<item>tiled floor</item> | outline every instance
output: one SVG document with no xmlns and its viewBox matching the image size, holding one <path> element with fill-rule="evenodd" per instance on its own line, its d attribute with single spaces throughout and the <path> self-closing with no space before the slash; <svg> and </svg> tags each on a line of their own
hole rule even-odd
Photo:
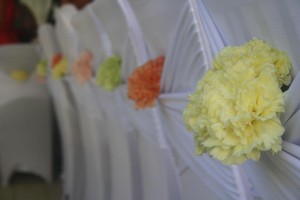
<svg viewBox="0 0 300 200">
<path fill-rule="evenodd" d="M 9 186 L 7 187 L 0 187 L 0 200 L 60 200 L 61 198 L 61 190 L 60 183 L 57 181 L 53 183 L 50 184 L 45 182 L 39 178 L 35 176 L 26 174 L 18 174 L 13 177 Z"/>
</svg>

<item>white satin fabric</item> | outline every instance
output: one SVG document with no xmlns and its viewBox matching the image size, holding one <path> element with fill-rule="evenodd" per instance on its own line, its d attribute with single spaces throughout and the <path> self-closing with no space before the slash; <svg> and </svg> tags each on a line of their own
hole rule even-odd
<svg viewBox="0 0 300 200">
<path fill-rule="evenodd" d="M 216 25 L 222 34 L 228 45 L 240 45 L 249 40 L 255 37 L 262 39 L 276 46 L 277 48 L 287 52 L 294 64 L 293 70 L 294 76 L 298 70 L 299 72 L 299 66 L 296 64 L 300 62 L 300 59 L 298 55 L 300 43 L 299 37 L 300 29 L 297 25 L 300 14 L 298 11 L 300 6 L 300 2 L 296 0 L 281 1 L 279 0 L 226 0 L 222 1 L 214 0 L 202 0 Z"/>
<path fill-rule="evenodd" d="M 94 101 L 91 93 L 83 98 L 82 91 L 70 78 L 68 81 L 75 100 L 76 107 L 80 114 L 79 118 L 81 129 L 86 169 L 84 195 L 85 199 L 93 199 L 97 196 L 100 200 L 102 197 L 94 192 L 97 191 L 101 194 L 101 184 L 94 182 L 100 179 L 106 184 L 106 199 L 177 199 L 181 197 L 176 194 L 179 192 L 178 184 L 174 178 L 172 160 L 168 151 L 162 150 L 155 143 L 151 144 L 147 139 L 142 137 L 141 141 L 137 140 L 138 133 L 131 128 L 123 113 L 125 99 L 121 90 L 118 89 L 111 93 L 101 90 L 103 89 L 94 88 L 96 94 L 98 98 L 98 107 L 103 108 L 99 112 L 93 124 L 89 117 L 91 108 L 95 110 L 89 102 Z M 97 31 L 102 30 L 107 30 L 112 41 L 119 41 L 111 44 L 112 51 L 107 47 L 102 49 L 106 52 L 106 57 L 115 54 L 122 56 L 123 77 L 127 77 L 130 73 L 130 69 L 137 66 L 135 54 L 132 41 L 133 37 L 128 34 L 126 21 L 122 21 L 124 15 L 120 9 L 115 15 L 115 21 L 106 17 L 100 19 L 103 26 L 93 30 Z M 73 16 L 60 12 L 61 16 L 58 17 L 57 34 L 64 54 L 71 60 L 76 57 L 76 49 L 78 54 L 80 50 L 86 48 L 91 44 L 81 30 L 82 29 L 84 17 L 77 17 L 77 13 Z M 101 173 L 99 165 L 96 165 L 95 159 L 97 151 L 87 151 L 86 149 L 96 148 L 104 145 L 99 143 L 92 146 L 88 142 L 84 142 L 94 140 L 88 136 L 92 126 L 96 131 L 98 128 L 98 137 L 108 143 L 108 151 L 109 155 L 99 160 L 103 166 L 108 164 L 109 168 L 104 166 L 105 174 L 109 174 L 108 179 L 97 178 L 97 174 Z M 117 11 L 118 2 L 112 2 L 101 4 L 101 9 L 108 10 L 112 7 Z M 116 24 L 119 29 L 115 30 L 110 28 L 107 24 L 107 20 Z M 92 9 L 99 9 L 98 4 L 92 4 Z M 101 33 L 92 35 L 99 36 L 94 39 L 98 40 Z M 90 12 L 88 7 L 83 12 Z M 97 160 L 102 152 L 99 150 Z M 94 22 L 96 26 L 101 22 Z M 82 117 L 85 112 L 88 116 Z M 98 125 L 102 123 L 101 129 Z M 130 109 L 135 112 L 132 106 Z M 87 159 L 90 157 L 94 161 Z M 65 11 L 66 7 L 61 9 Z M 118 39 L 122 36 L 122 40 Z M 144 129 L 140 132 L 145 132 Z"/>
<path fill-rule="evenodd" d="M 297 90 L 299 86 L 299 75 L 297 75 L 298 69 L 299 57 L 297 53 L 300 49 L 299 43 L 300 31 L 296 21 L 299 17 L 299 11 L 300 5 L 299 1 L 284 1 L 270 0 L 258 1 L 254 0 L 234 1 L 224 1 L 220 2 L 215 0 L 209 1 L 204 0 L 206 6 L 213 20 L 219 29 L 228 45 L 240 45 L 255 37 L 268 41 L 276 47 L 287 52 L 291 59 L 293 64 L 293 71 L 294 79 L 286 95 L 285 102 L 285 113 L 281 115 L 282 122 L 286 130 L 283 136 L 283 151 L 275 155 L 268 153 L 264 153 L 258 162 L 249 161 L 242 165 L 242 167 L 248 176 L 256 192 L 254 195 L 260 198 L 269 200 L 274 199 L 299 199 L 300 194 L 299 190 L 300 186 L 299 171 L 299 142 L 298 125 L 299 96 Z"/>
<path fill-rule="evenodd" d="M 99 91 L 91 85 L 80 86 L 71 78 L 66 78 L 71 89 L 79 115 L 79 122 L 81 126 L 80 132 L 83 145 L 85 166 L 84 187 L 83 195 L 85 199 L 133 199 L 133 190 L 131 181 L 132 174 L 129 149 L 127 139 L 121 127 L 119 112 L 115 107 L 116 103 L 114 94 L 110 95 L 106 95 L 107 92 Z M 94 31 L 99 31 L 100 27 L 96 26 L 101 22 L 96 22 L 91 9 L 88 8 L 81 12 L 91 12 L 86 14 L 86 17 L 75 17 L 80 14 L 77 14 L 68 19 L 65 17 L 57 18 L 63 26 L 57 28 L 57 36 L 61 37 L 60 44 L 65 47 L 64 53 L 70 60 L 69 68 L 72 66 L 72 62 L 81 51 L 88 47 L 90 43 L 85 35 L 80 32 L 88 19 L 95 27 Z M 100 42 L 99 49 L 91 49 L 96 51 L 94 57 L 98 54 L 102 45 Z M 99 95 L 101 96 L 100 103 L 96 101 Z M 96 40 L 99 40 L 97 32 L 93 36 L 97 36 Z M 78 34 L 74 28 L 73 23 L 78 30 Z M 102 111 L 96 108 L 106 108 Z M 66 12 L 61 12 L 62 16 Z M 102 104 L 103 100 L 107 103 Z M 110 51 L 105 54 L 109 55 Z M 67 37 L 69 41 L 65 40 Z M 104 41 L 107 43 L 110 41 Z"/>
<path fill-rule="evenodd" d="M 75 199 L 81 200 L 82 198 L 83 189 L 84 181 L 83 183 L 84 167 L 83 154 L 81 138 L 79 134 L 78 118 L 78 114 L 74 106 L 73 98 L 67 85 L 65 80 L 54 80 L 50 75 L 47 80 L 47 81 L 53 100 L 56 116 L 58 120 L 59 127 L 61 135 L 62 146 L 63 164 L 63 194 L 64 198 Z M 50 64 L 54 55 L 60 52 L 60 48 L 56 37 L 54 28 L 49 25 L 43 25 L 39 27 L 39 39 L 45 56 L 49 62 L 49 67 L 50 69 Z M 51 70 L 49 69 L 49 74 L 51 74 Z"/>
<path fill-rule="evenodd" d="M 225 166 L 207 156 L 198 157 L 194 155 L 194 148 L 193 135 L 187 131 L 182 119 L 182 112 L 187 102 L 187 94 L 192 92 L 196 84 L 210 67 L 209 64 L 212 58 L 212 53 L 215 47 L 211 43 L 209 31 L 216 29 L 204 11 L 199 13 L 194 1 L 158 1 L 154 0 L 145 2 L 131 0 L 132 6 L 139 20 L 146 41 L 150 51 L 154 57 L 160 54 L 165 54 L 166 59 L 161 82 L 161 94 L 159 98 L 157 107 L 158 113 L 156 117 L 160 121 L 164 134 L 176 157 L 177 167 L 180 174 L 183 191 L 183 195 L 182 199 L 197 199 L 201 196 L 204 199 L 245 199 L 250 198 L 246 191 L 249 188 L 239 169 Z M 159 8 L 155 10 L 150 8 Z"/>
<path fill-rule="evenodd" d="M 34 68 L 38 61 L 38 55 L 36 51 L 36 45 L 18 45 L 2 46 L 0 49 L 1 70 L 0 75 L 0 93 L 1 97 L 0 102 L 0 161 L 1 181 L 2 185 L 7 185 L 12 174 L 17 171 L 33 173 L 42 177 L 47 181 L 52 181 L 52 160 L 51 153 L 52 149 L 51 142 L 52 138 L 51 107 L 49 95 L 47 89 L 44 85 L 40 85 L 35 81 Z M 24 82 L 18 82 L 9 76 L 10 70 L 21 70 L 27 70 L 32 75 Z"/>
<path fill-rule="evenodd" d="M 81 154 L 81 168 L 75 169 L 74 174 L 76 174 L 81 171 L 82 173 L 81 182 L 75 183 L 81 186 L 80 193 L 72 198 L 85 199 L 93 199 L 96 197 L 104 200 L 105 192 L 103 185 L 103 176 L 101 170 L 102 170 L 100 161 L 101 159 L 99 150 L 103 145 L 99 144 L 99 141 L 95 132 L 97 129 L 90 125 L 93 121 L 90 114 L 88 116 L 85 107 L 91 105 L 84 99 L 85 95 L 84 92 L 70 76 L 72 72 L 72 66 L 79 53 L 80 47 L 78 41 L 78 37 L 72 26 L 71 21 L 76 14 L 78 13 L 75 7 L 71 5 L 66 5 L 56 10 L 56 35 L 62 50 L 62 54 L 68 59 L 68 73 L 64 80 L 68 91 L 72 99 L 78 122 L 78 139 L 81 143 L 82 147 Z"/>
<path fill-rule="evenodd" d="M 286 1 L 272 0 L 222 0 L 96 0 L 80 11 L 71 6 L 64 6 L 56 11 L 56 34 L 63 53 L 68 59 L 70 68 L 74 60 L 81 52 L 87 49 L 93 52 L 94 58 L 93 68 L 95 72 L 98 67 L 108 56 L 119 55 L 122 59 L 122 71 L 123 85 L 112 92 L 105 91 L 93 85 L 93 79 L 84 85 L 78 85 L 72 77 L 68 77 L 61 81 L 48 80 L 56 99 L 57 111 L 67 146 L 64 151 L 68 165 L 64 168 L 66 172 L 65 189 L 72 199 L 92 200 L 97 199 L 175 200 L 214 199 L 218 200 L 283 199 L 298 199 L 300 195 L 299 148 L 300 139 L 298 132 L 300 102 L 297 93 L 300 78 L 297 74 L 299 59 L 297 55 L 300 31 L 295 20 L 299 15 L 299 3 L 295 0 Z M 266 40 L 278 48 L 286 51 L 291 58 L 294 65 L 293 70 L 294 81 L 286 94 L 286 111 L 281 117 L 286 130 L 283 145 L 283 151 L 275 155 L 264 153 L 258 162 L 249 161 L 239 166 L 225 166 L 207 155 L 195 156 L 193 134 L 187 131 L 182 119 L 182 112 L 187 103 L 187 95 L 195 89 L 196 84 L 211 67 L 210 64 L 213 58 L 224 46 L 242 44 L 254 37 Z M 136 67 L 160 55 L 165 55 L 166 59 L 161 82 L 161 93 L 153 109 L 135 110 L 133 101 L 127 99 L 127 78 Z M 73 149 L 67 145 L 73 146 L 78 143 L 78 148 Z M 56 85 L 66 83 L 63 88 Z M 68 131 L 70 138 L 66 136 Z"/>
<path fill-rule="evenodd" d="M 140 194 L 134 194 L 140 196 L 141 199 L 181 199 L 181 191 L 178 176 L 173 158 L 171 153 L 165 142 L 162 142 L 163 135 L 160 122 L 158 118 L 156 109 L 145 110 L 137 111 L 134 107 L 132 103 L 127 97 L 127 89 L 125 84 L 119 89 L 114 92 L 116 96 L 116 105 L 120 105 L 119 114 L 123 118 L 124 128 L 128 130 L 127 137 L 130 142 L 132 160 L 134 172 L 139 172 L 139 174 L 133 174 L 134 191 L 140 190 Z M 126 78 L 130 75 L 132 70 L 147 61 L 150 57 L 146 54 L 147 50 L 142 39 L 142 33 L 129 3 L 125 0 L 121 1 L 99 1 L 95 3 L 95 7 L 93 7 L 107 31 L 111 39 L 114 52 L 122 56 L 122 65 L 124 81 L 126 83 Z M 109 9 L 114 9 L 114 19 L 109 18 L 110 14 Z M 124 47 L 121 42 L 117 43 L 120 39 L 122 34 Z M 119 24 L 117 29 L 112 28 L 113 24 Z M 124 30 L 121 29 L 124 25 L 128 27 Z M 123 18 L 125 18 L 123 26 L 121 23 Z M 127 37 L 129 42 L 124 44 Z M 134 63 L 127 61 L 134 59 Z M 126 112 L 126 116 L 121 114 Z M 138 180 L 140 185 L 136 184 Z M 118 5 L 121 9 L 117 9 Z"/>
</svg>

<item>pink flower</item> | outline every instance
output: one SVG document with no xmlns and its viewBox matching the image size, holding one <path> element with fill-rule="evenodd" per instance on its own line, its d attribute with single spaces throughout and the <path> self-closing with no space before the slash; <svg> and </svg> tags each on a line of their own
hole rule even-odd
<svg viewBox="0 0 300 200">
<path fill-rule="evenodd" d="M 78 82 L 81 84 L 82 84 L 91 79 L 92 75 L 92 64 L 93 56 L 91 52 L 89 51 L 85 51 L 81 53 L 75 62 L 72 68 L 73 72 L 73 74 Z"/>
</svg>

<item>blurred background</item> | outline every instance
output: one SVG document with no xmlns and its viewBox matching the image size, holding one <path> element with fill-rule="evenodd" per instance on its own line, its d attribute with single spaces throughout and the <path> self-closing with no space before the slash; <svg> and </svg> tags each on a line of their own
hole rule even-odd
<svg viewBox="0 0 300 200">
<path fill-rule="evenodd" d="M 20 43 L 24 43 L 33 42 L 37 35 L 37 28 L 39 24 L 46 22 L 51 23 L 55 23 L 53 17 L 54 8 L 67 3 L 73 4 L 79 9 L 83 8 L 87 4 L 93 0 L 0 0 L 0 45 L 7 44 Z"/>
<path fill-rule="evenodd" d="M 0 51 L 1 71 L 9 73 L 9 70 L 6 70 L 7 66 L 11 70 L 14 64 L 20 62 L 15 60 L 21 60 L 26 69 L 33 68 L 34 66 L 35 59 L 31 60 L 29 59 L 25 60 L 30 52 L 15 51 L 15 47 L 33 44 L 37 42 L 37 30 L 39 25 L 45 23 L 56 24 L 53 16 L 55 8 L 59 7 L 64 4 L 74 4 L 78 9 L 82 9 L 87 4 L 93 0 L 0 0 Z M 10 177 L 8 185 L 0 185 L 0 200 L 56 200 L 61 199 L 61 184 L 59 180 L 60 179 L 62 160 L 59 130 L 52 109 L 49 116 L 52 116 L 52 130 L 53 134 L 51 134 L 52 148 L 52 168 L 53 182 L 49 183 L 35 174 L 24 172 L 16 172 Z M 12 90 L 8 93 L 13 96 L 18 94 L 11 94 L 16 92 Z M 0 173 L 0 179 L 4 175 Z M 33 54 L 30 58 L 38 55 Z M 34 48 L 30 50 L 34 53 Z M 43 93 L 47 93 L 46 89 Z"/>
</svg>

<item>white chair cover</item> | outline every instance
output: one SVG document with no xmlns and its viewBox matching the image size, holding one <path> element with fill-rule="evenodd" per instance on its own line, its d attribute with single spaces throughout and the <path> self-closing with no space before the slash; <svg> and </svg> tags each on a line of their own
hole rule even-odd
<svg viewBox="0 0 300 200">
<path fill-rule="evenodd" d="M 240 45 L 255 37 L 265 40 L 269 42 L 278 48 L 287 52 L 291 59 L 293 64 L 293 68 L 294 80 L 289 89 L 285 98 L 286 106 L 286 111 L 281 117 L 283 125 L 284 124 L 286 131 L 283 137 L 283 151 L 275 155 L 265 152 L 259 162 L 248 161 L 242 166 L 252 183 L 255 191 L 255 197 L 263 199 L 299 199 L 300 194 L 299 190 L 300 186 L 299 171 L 299 136 L 297 127 L 299 123 L 298 115 L 299 105 L 299 96 L 295 89 L 299 87 L 299 75 L 297 75 L 298 69 L 299 58 L 296 53 L 300 50 L 299 44 L 300 31 L 296 21 L 299 17 L 299 11 L 300 5 L 299 1 L 281 1 L 269 0 L 257 1 L 253 0 L 233 1 L 217 1 L 213 0 L 209 1 L 204 0 L 206 6 L 212 18 L 218 27 L 225 40 L 231 45 Z M 199 4 L 199 8 L 204 6 Z"/>
<path fill-rule="evenodd" d="M 24 45 L 2 46 L 0 50 L 1 69 L 4 69 L 0 73 L 0 93 L 1 97 L 0 104 L 0 159 L 1 181 L 3 185 L 7 185 L 13 172 L 17 171 L 30 172 L 40 176 L 47 181 L 52 181 L 52 146 L 51 109 L 49 95 L 45 86 L 37 84 L 35 78 L 34 73 L 32 73 L 28 80 L 22 83 L 17 82 L 7 75 L 11 70 L 18 69 L 26 70 L 31 73 L 38 62 L 38 58 L 35 45 Z"/>
<path fill-rule="evenodd" d="M 123 103 L 118 103 L 126 109 L 127 117 L 129 115 L 135 130 L 139 134 L 132 139 L 137 140 L 137 149 L 139 162 L 138 163 L 141 181 L 142 190 L 141 191 L 142 199 L 181 199 L 180 188 L 172 156 L 169 150 L 166 146 L 160 146 L 158 136 L 155 132 L 159 131 L 160 124 L 155 121 L 153 117 L 156 113 L 154 110 L 147 110 L 138 112 L 127 98 L 127 91 L 126 85 L 121 88 Z M 130 52 L 134 52 L 136 56 L 135 62 L 133 65 L 129 65 L 130 63 L 125 62 L 122 67 L 124 67 L 126 72 L 130 72 L 122 76 L 127 77 L 135 67 L 144 63 L 149 59 L 147 52 L 142 39 L 142 34 L 138 25 L 135 17 L 128 2 L 123 0 L 118 2 L 125 17 L 126 22 L 129 27 L 127 35 L 131 39 L 132 47 Z M 110 26 L 114 23 L 109 17 L 111 13 L 108 9 L 103 7 L 109 3 L 101 1 L 96 5 L 95 9 L 104 25 L 108 23 L 108 32 L 111 37 L 114 48 L 114 42 L 118 35 L 110 34 L 118 30 L 110 30 Z M 119 48 L 119 51 L 122 50 L 122 59 L 129 59 L 131 55 L 128 55 L 128 50 Z M 115 23 L 119 23 L 117 17 L 115 18 Z M 118 19 L 122 19 L 122 14 Z M 115 13 L 121 13 L 115 10 Z"/>
<path fill-rule="evenodd" d="M 30 73 L 34 72 L 36 64 L 39 60 L 39 56 L 37 52 L 39 46 L 35 44 L 12 44 L 10 45 L 5 45 L 0 47 L 1 72 L 2 71 L 7 75 L 13 70 L 21 69 Z"/>
<path fill-rule="evenodd" d="M 244 181 L 239 168 L 233 168 L 225 166 L 207 156 L 197 157 L 193 154 L 194 149 L 193 138 L 192 134 L 187 131 L 182 120 L 182 112 L 187 101 L 187 94 L 192 92 L 197 82 L 204 74 L 209 67 L 209 63 L 212 57 L 212 53 L 215 48 L 214 44 L 210 44 L 210 39 L 208 31 L 215 28 L 204 11 L 199 15 L 198 10 L 193 1 L 158 1 L 154 0 L 145 2 L 131 0 L 132 6 L 140 22 L 144 36 L 152 56 L 156 56 L 163 53 L 167 56 L 161 81 L 162 93 L 158 101 L 158 115 L 163 124 L 162 128 L 166 135 L 167 140 L 170 144 L 176 156 L 177 167 L 180 174 L 183 188 L 183 199 L 199 199 L 199 197 L 206 199 L 246 199 L 248 198 Z"/>
<path fill-rule="evenodd" d="M 85 167 L 84 186 L 84 199 L 88 200 L 101 199 L 109 199 L 109 165 L 107 162 L 109 159 L 107 139 L 102 134 L 103 129 L 106 125 L 103 120 L 101 114 L 99 107 L 96 103 L 96 97 L 91 87 L 92 85 L 88 83 L 84 85 L 78 85 L 76 81 L 72 77 L 68 77 L 68 83 L 72 92 L 78 114 L 79 121 L 80 127 L 80 132 L 81 140 L 83 144 L 84 162 Z"/>
<path fill-rule="evenodd" d="M 77 43 L 80 46 L 79 51 L 88 50 L 93 53 L 93 63 L 94 71 L 96 71 L 101 63 L 104 61 L 107 55 L 106 51 L 112 53 L 112 49 L 110 40 L 102 24 L 97 17 L 94 12 L 92 8 L 94 4 L 88 4 L 83 10 L 74 15 L 71 21 L 72 25 L 76 32 L 78 39 Z"/>
<path fill-rule="evenodd" d="M 153 0 L 147 1 L 131 0 L 127 0 L 131 5 L 143 32 L 146 44 L 149 49 L 150 57 L 151 58 L 164 54 L 167 50 L 168 45 L 170 40 L 170 30 L 172 30 L 176 24 L 176 20 L 185 1 L 181 0 L 169 1 L 171 2 L 163 1 L 157 1 Z M 152 20 L 155 19 L 155 21 Z"/>
<path fill-rule="evenodd" d="M 132 173 L 129 148 L 126 136 L 123 132 L 124 131 L 121 127 L 122 123 L 118 123 L 119 115 L 119 110 L 115 108 L 116 103 L 114 95 L 107 95 L 108 99 L 105 104 L 99 104 L 105 108 L 110 108 L 104 111 L 107 117 L 104 121 L 101 112 L 95 110 L 99 106 L 93 107 L 93 103 L 95 103 L 95 98 L 93 98 L 93 91 L 87 85 L 83 91 L 70 80 L 69 82 L 77 104 L 77 108 L 83 117 L 80 117 L 80 123 L 82 126 L 82 138 L 85 152 L 86 166 L 87 171 L 85 178 L 85 189 L 84 193 L 85 199 L 121 199 L 133 199 L 133 190 L 131 182 L 132 177 Z M 72 51 L 72 47 L 76 46 L 77 41 L 76 34 L 69 23 L 64 25 L 69 28 L 69 29 L 59 33 L 65 37 L 74 35 L 72 45 L 74 46 L 69 46 L 69 51 L 65 53 L 71 58 L 75 57 Z M 107 151 L 105 143 L 109 144 L 109 155 L 105 155 L 101 159 L 101 152 L 103 155 L 103 149 Z M 81 22 L 85 19 L 75 17 L 73 21 L 80 28 Z M 98 92 L 101 97 L 101 102 L 105 101 L 107 91 Z M 101 178 L 101 165 L 103 165 L 104 172 Z M 99 33 L 99 35 L 95 34 L 97 41 L 102 33 Z M 68 43 L 64 43 L 61 39 L 62 45 L 68 47 Z M 88 8 L 82 12 L 92 12 Z M 96 137 L 100 138 L 101 142 L 95 143 L 97 141 Z M 107 172 L 110 172 L 110 179 L 107 178 Z M 91 115 L 90 111 L 94 109 L 94 115 Z M 91 146 L 91 142 L 93 140 L 95 145 Z M 90 18 L 94 13 L 89 13 Z M 94 121 L 88 120 L 95 117 Z M 101 133 L 103 129 L 104 137 Z M 106 171 L 106 177 L 103 176 Z M 68 23 L 67 20 L 63 23 Z M 108 141 L 107 140 L 105 135 L 107 135 Z M 84 99 L 83 95 L 85 95 L 85 101 Z M 117 123 L 120 127 L 116 126 Z M 113 121 L 110 119 L 116 119 Z"/>
<path fill-rule="evenodd" d="M 106 125 L 104 121 L 94 93 L 92 82 L 89 82 L 84 85 L 79 85 L 73 77 L 67 77 L 67 80 L 73 95 L 77 110 L 79 114 L 80 132 L 83 145 L 85 165 L 86 170 L 84 180 L 84 199 L 88 200 L 101 199 L 110 199 L 110 167 L 108 150 L 108 140 L 103 130 Z M 69 43 L 62 39 L 60 44 L 66 47 L 66 52 L 63 52 L 70 58 L 75 58 L 79 55 L 81 51 L 88 49 L 94 53 L 95 62 L 100 62 L 102 57 L 101 56 L 101 35 L 97 33 L 96 27 L 93 21 L 91 10 L 88 6 L 83 10 L 75 14 L 67 20 L 58 19 L 65 29 L 57 29 L 58 37 L 66 38 L 69 37 Z M 70 60 L 70 69 L 74 60 Z M 71 51 L 75 46 L 77 51 Z M 89 33 L 85 32 L 88 28 Z"/>
<path fill-rule="evenodd" d="M 124 99 L 121 94 L 121 90 L 117 89 L 111 93 L 98 88 L 94 88 L 98 99 L 98 105 L 103 108 L 105 118 L 106 128 L 105 132 L 109 139 L 111 167 L 111 199 L 142 199 L 141 190 L 140 177 L 137 154 L 137 133 L 133 131 L 125 114 L 123 109 Z M 129 35 L 130 29 L 119 6 L 117 1 L 99 2 L 95 1 L 95 2 L 91 4 L 92 13 L 97 17 L 93 19 L 97 28 L 98 35 L 107 35 L 108 40 L 105 43 L 102 39 L 102 49 L 105 53 L 105 56 L 117 55 L 122 58 L 122 77 L 125 79 L 132 72 L 128 66 L 136 66 L 136 52 L 132 44 L 132 39 Z M 114 19 L 107 17 L 112 13 L 114 13 Z M 95 40 L 98 38 L 90 38 Z"/>
<path fill-rule="evenodd" d="M 161 93 L 154 109 L 135 111 L 132 101 L 127 100 L 127 89 L 125 85 L 110 93 L 94 87 L 89 83 L 81 87 L 75 84 L 72 78 L 66 79 L 71 89 L 77 111 L 70 105 L 70 98 L 65 106 L 60 107 L 61 111 L 72 110 L 71 114 L 79 116 L 80 134 L 75 137 L 83 142 L 83 153 L 79 148 L 77 157 L 81 153 L 84 159 L 84 165 L 74 169 L 73 173 L 85 172 L 81 184 L 74 179 L 74 185 L 70 191 L 78 186 L 83 190 L 74 190 L 74 198 L 87 200 L 94 199 L 141 199 L 148 200 L 158 199 L 169 200 L 216 199 L 229 200 L 234 199 L 245 200 L 254 198 L 259 199 L 298 199 L 300 195 L 299 162 L 300 157 L 299 152 L 300 138 L 298 133 L 300 99 L 296 91 L 300 83 L 300 78 L 297 74 L 299 59 L 296 52 L 299 52 L 299 28 L 295 24 L 300 15 L 298 11 L 300 4 L 297 0 L 284 1 L 274 0 L 225 0 L 221 1 L 211 0 L 138 0 L 97 0 L 79 14 L 73 7 L 65 6 L 57 11 L 57 34 L 64 54 L 72 62 L 80 51 L 86 48 L 92 50 L 95 56 L 95 70 L 106 56 L 117 54 L 124 60 L 122 65 L 124 82 L 133 69 L 147 60 L 162 54 L 167 56 L 161 82 Z M 259 162 L 247 161 L 244 165 L 228 167 L 206 155 L 197 158 L 193 153 L 194 147 L 192 133 L 188 132 L 182 121 L 182 112 L 187 102 L 187 94 L 194 90 L 197 82 L 210 67 L 210 62 L 220 49 L 228 44 L 233 45 L 241 44 L 254 37 L 264 39 L 290 54 L 294 66 L 293 71 L 294 80 L 286 96 L 286 112 L 281 118 L 286 129 L 283 145 L 283 151 L 274 156 L 264 152 Z M 60 120 L 64 124 L 71 124 L 69 116 Z M 65 87 L 59 95 L 66 95 L 68 91 Z M 135 15 L 137 16 L 143 35 L 140 32 Z M 101 21 L 94 18 L 91 8 Z M 53 95 L 59 90 L 53 86 Z M 252 184 L 252 192 L 248 182 Z M 58 81 L 51 85 L 62 83 Z M 143 36 L 147 47 L 144 46 Z"/>
<path fill-rule="evenodd" d="M 122 60 L 122 76 L 126 82 L 127 77 L 131 74 L 132 70 L 136 65 L 136 57 L 145 52 L 145 49 L 141 52 L 138 51 L 135 46 L 136 42 L 132 40 L 138 40 L 142 38 L 134 38 L 134 36 L 141 37 L 134 33 L 136 28 L 135 24 L 129 24 L 127 17 L 124 12 L 121 8 L 125 9 L 118 4 L 119 0 L 105 1 L 107 0 L 97 0 L 91 4 L 91 7 L 107 33 L 111 42 L 111 49 L 105 48 L 107 52 L 107 56 L 116 55 L 120 56 L 122 58 L 127 58 Z M 112 13 L 114 13 L 112 19 Z"/>
<path fill-rule="evenodd" d="M 72 97 L 69 90 L 64 80 L 54 80 L 50 76 L 47 81 L 54 102 L 55 110 L 58 120 L 59 127 L 61 133 L 63 161 L 63 196 L 70 199 L 75 200 L 75 199 L 82 200 L 83 188 L 84 165 L 82 147 L 81 138 L 79 134 L 79 128 L 78 124 L 77 113 L 74 107 Z M 54 28 L 49 25 L 42 25 L 39 29 L 39 39 L 42 46 L 43 51 L 48 61 L 51 61 L 54 55 L 60 51 L 57 39 L 54 32 Z"/>
<path fill-rule="evenodd" d="M 98 115 L 92 113 L 100 113 L 96 106 L 92 108 L 94 100 L 92 96 L 92 91 L 88 88 L 91 86 L 80 87 L 71 76 L 66 78 L 67 83 L 70 88 L 78 115 L 80 128 L 80 139 L 82 142 L 83 148 L 84 174 L 82 186 L 83 186 L 82 194 L 82 198 L 87 200 L 100 199 L 106 199 L 109 194 L 109 184 L 107 184 L 109 177 L 103 170 L 108 168 L 105 160 L 108 158 L 105 147 L 106 140 L 103 140 L 103 137 L 99 137 L 99 131 L 103 125 L 101 119 L 93 117 Z M 83 50 L 80 44 L 78 36 L 74 29 L 72 22 L 75 17 L 79 15 L 79 12 L 75 11 L 74 7 L 70 5 L 66 5 L 57 10 L 56 18 L 57 22 L 56 32 L 60 42 L 60 45 L 63 46 L 63 54 L 69 58 L 69 72 L 71 72 L 71 68 L 76 58 L 79 54 L 81 50 Z M 94 112 L 90 113 L 91 109 Z"/>
</svg>

